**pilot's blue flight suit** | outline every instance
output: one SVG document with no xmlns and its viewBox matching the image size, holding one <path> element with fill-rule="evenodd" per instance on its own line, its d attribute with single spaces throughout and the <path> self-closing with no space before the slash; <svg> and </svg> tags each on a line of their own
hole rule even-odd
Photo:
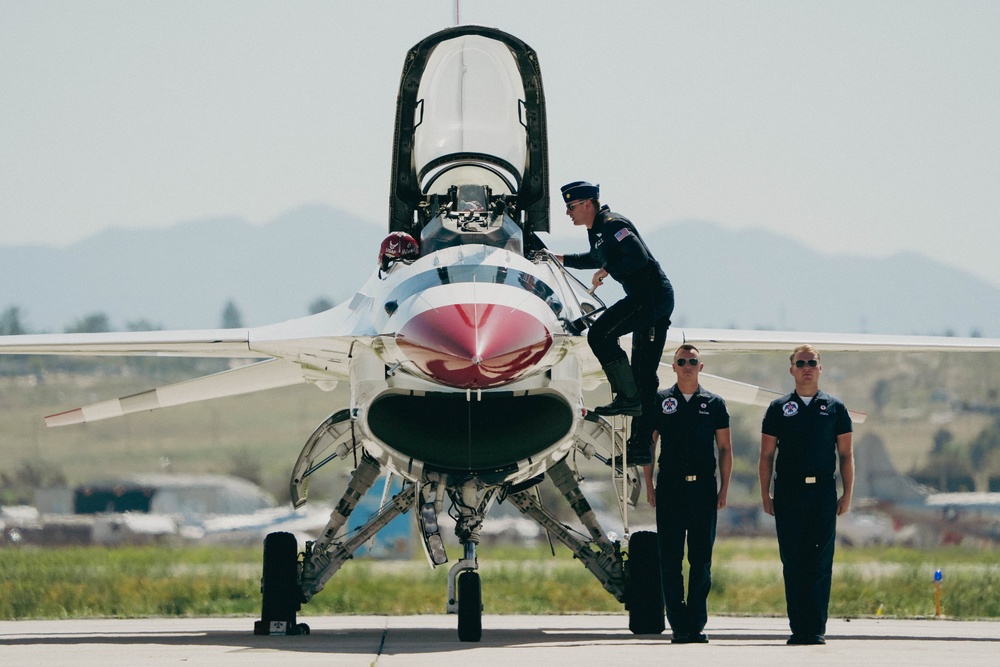
<svg viewBox="0 0 1000 667">
<path fill-rule="evenodd" d="M 667 619 L 676 639 L 697 636 L 704 628 L 707 621 L 707 599 L 711 586 L 711 564 L 717 521 L 718 486 L 716 475 L 716 431 L 730 427 L 730 419 L 724 399 L 700 387 L 687 401 L 675 385 L 657 394 L 658 408 L 653 416 L 653 429 L 659 433 L 660 448 L 656 489 L 656 521 L 660 555 L 661 578 Z M 685 603 L 682 567 L 686 537 L 690 568 L 687 599 Z"/>
<path fill-rule="evenodd" d="M 650 416 L 656 413 L 657 369 L 661 358 L 674 305 L 674 294 L 672 285 L 640 236 L 631 221 L 603 205 L 597 214 L 593 225 L 588 231 L 590 252 L 564 255 L 564 266 L 576 269 L 604 269 L 623 286 L 626 296 L 611 306 L 597 318 L 588 333 L 588 343 L 603 367 L 628 358 L 618 343 L 618 337 L 632 333 L 631 366 L 642 404 L 643 416 L 633 419 L 632 438 L 637 452 L 646 452 L 651 445 L 652 423 Z M 645 460 L 632 461 L 640 465 L 648 461 L 648 453 Z"/>
<path fill-rule="evenodd" d="M 819 390 L 808 405 L 794 392 L 772 402 L 766 411 L 761 432 L 777 439 L 773 503 L 779 550 L 783 568 L 787 612 L 792 636 L 821 636 L 825 634 L 831 585 L 836 532 L 837 492 L 836 480 L 837 436 L 852 432 L 852 421 L 843 402 Z"/>
</svg>

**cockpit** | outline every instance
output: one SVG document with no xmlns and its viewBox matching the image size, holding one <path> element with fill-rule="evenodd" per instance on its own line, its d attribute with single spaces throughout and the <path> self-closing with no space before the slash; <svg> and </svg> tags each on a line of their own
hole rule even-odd
<svg viewBox="0 0 1000 667">
<path fill-rule="evenodd" d="M 535 54 L 526 44 L 503 32 L 477 26 L 462 26 L 436 34 L 411 49 L 401 81 L 397 107 L 397 126 L 394 147 L 392 195 L 390 203 L 390 231 L 404 231 L 419 239 L 421 256 L 454 245 L 474 243 L 503 248 L 522 254 L 529 247 L 539 247 L 534 231 L 548 231 L 547 155 L 545 139 L 544 98 Z"/>
</svg>

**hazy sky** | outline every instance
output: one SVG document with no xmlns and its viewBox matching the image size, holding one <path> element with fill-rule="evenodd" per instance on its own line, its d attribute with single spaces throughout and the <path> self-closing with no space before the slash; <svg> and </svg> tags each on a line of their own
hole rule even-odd
<svg viewBox="0 0 1000 667">
<path fill-rule="evenodd" d="M 548 105 L 551 187 L 579 178 L 602 183 L 602 199 L 643 227 L 701 218 L 733 228 L 759 227 L 790 235 L 824 252 L 881 256 L 913 250 L 962 267 L 1000 288 L 1000 2 L 989 0 L 629 2 L 509 0 L 469 0 L 461 4 L 460 21 L 502 28 L 528 42 L 539 54 Z M 108 227 L 158 226 L 215 216 L 238 216 L 260 225 L 299 205 L 321 202 L 385 223 L 395 98 L 405 52 L 420 39 L 456 21 L 453 0 L 359 2 L 0 0 L 0 245 L 68 244 Z M 554 228 L 573 234 L 556 195 L 553 201 Z M 677 239 L 709 261 L 713 253 L 693 239 Z"/>
</svg>

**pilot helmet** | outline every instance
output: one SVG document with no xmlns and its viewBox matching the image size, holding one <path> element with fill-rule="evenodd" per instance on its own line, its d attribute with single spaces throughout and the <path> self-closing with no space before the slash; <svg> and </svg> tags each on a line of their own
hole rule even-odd
<svg viewBox="0 0 1000 667">
<path fill-rule="evenodd" d="M 416 240 L 408 233 L 397 231 L 389 234 L 381 243 L 379 254 L 379 262 L 382 270 L 387 270 L 392 263 L 398 260 L 411 260 L 419 258 L 419 246 Z"/>
</svg>

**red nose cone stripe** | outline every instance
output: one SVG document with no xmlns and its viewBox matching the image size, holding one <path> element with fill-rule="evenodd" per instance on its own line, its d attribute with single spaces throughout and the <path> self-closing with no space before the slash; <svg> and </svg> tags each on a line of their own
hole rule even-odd
<svg viewBox="0 0 1000 667">
<path fill-rule="evenodd" d="M 401 329 L 397 338 L 400 348 L 415 365 L 428 375 L 449 386 L 464 388 L 487 388 L 507 384 L 519 378 L 539 362 L 552 343 L 549 332 L 537 318 L 523 311 L 493 304 L 456 304 L 429 310 L 414 316 Z"/>
</svg>

